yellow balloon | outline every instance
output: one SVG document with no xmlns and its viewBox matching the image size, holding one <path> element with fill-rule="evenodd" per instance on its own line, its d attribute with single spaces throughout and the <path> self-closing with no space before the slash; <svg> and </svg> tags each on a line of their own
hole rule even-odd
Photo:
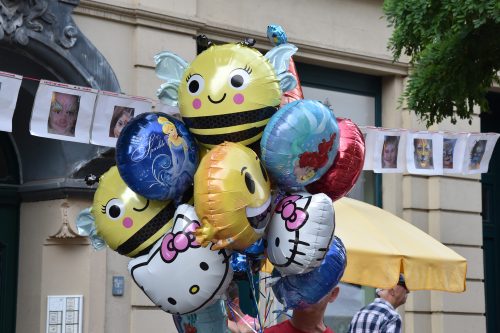
<svg viewBox="0 0 500 333">
<path fill-rule="evenodd" d="M 252 244 L 262 236 L 271 216 L 271 201 L 270 180 L 258 156 L 249 148 L 237 143 L 224 142 L 209 151 L 203 158 L 194 176 L 194 203 L 196 212 L 202 224 L 196 231 L 197 241 L 205 246 L 210 242 L 215 244 L 214 249 L 228 248 L 232 249 L 243 250 Z"/>
<path fill-rule="evenodd" d="M 226 44 L 212 46 L 197 56 L 185 71 L 179 87 L 179 107 L 183 120 L 189 129 L 196 137 L 199 143 L 204 146 L 210 148 L 227 141 L 249 145 L 257 141 L 261 138 L 265 126 L 280 104 L 281 94 L 280 85 L 273 66 L 258 50 L 241 44 Z"/>
<path fill-rule="evenodd" d="M 175 208 L 172 201 L 163 201 L 149 200 L 137 194 L 128 187 L 119 175 L 117 167 L 114 166 L 100 177 L 98 187 L 94 195 L 92 210 L 95 220 L 97 234 L 102 237 L 108 246 L 122 255 L 133 257 L 146 253 L 152 245 L 172 227 Z"/>
</svg>

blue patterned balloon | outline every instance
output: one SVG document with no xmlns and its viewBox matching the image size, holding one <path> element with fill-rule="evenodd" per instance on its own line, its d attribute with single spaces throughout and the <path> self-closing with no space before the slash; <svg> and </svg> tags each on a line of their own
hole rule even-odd
<svg viewBox="0 0 500 333">
<path fill-rule="evenodd" d="M 261 158 L 274 183 L 283 189 L 295 190 L 302 189 L 307 185 L 319 179 L 332 165 L 337 154 L 340 137 L 339 128 L 335 117 L 332 111 L 319 101 L 307 100 L 298 100 L 287 104 L 274 114 L 265 128 L 261 142 Z"/>
<path fill-rule="evenodd" d="M 149 199 L 155 200 L 178 199 L 191 186 L 198 162 L 198 154 L 196 142 L 182 122 L 169 115 L 161 113 L 144 113 L 135 117 L 125 126 L 117 140 L 116 151 L 116 161 L 120 175 L 127 185 L 135 192 Z"/>
<path fill-rule="evenodd" d="M 274 293 L 278 300 L 288 309 L 302 308 L 317 303 L 335 287 L 339 282 L 344 272 L 347 262 L 346 251 L 345 247 L 340 238 L 335 236 L 325 257 L 320 266 L 309 272 L 304 274 L 289 275 L 284 277 L 275 269 L 271 275 L 280 278 L 272 287 Z"/>
</svg>

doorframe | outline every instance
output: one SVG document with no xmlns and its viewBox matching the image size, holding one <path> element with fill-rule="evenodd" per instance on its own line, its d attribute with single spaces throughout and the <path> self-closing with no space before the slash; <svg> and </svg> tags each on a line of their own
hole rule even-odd
<svg viewBox="0 0 500 333">
<path fill-rule="evenodd" d="M 497 283 L 500 278 L 500 208 L 498 204 L 500 197 L 500 145 L 498 142 L 491 157 L 488 172 L 481 175 L 482 191 L 482 212 L 484 269 L 486 313 L 486 319 L 487 333 L 496 333 L 499 329 L 500 307 L 497 303 L 500 298 L 500 288 Z M 481 115 L 481 132 L 500 132 L 500 93 L 488 93 L 487 96 L 491 113 Z"/>
</svg>

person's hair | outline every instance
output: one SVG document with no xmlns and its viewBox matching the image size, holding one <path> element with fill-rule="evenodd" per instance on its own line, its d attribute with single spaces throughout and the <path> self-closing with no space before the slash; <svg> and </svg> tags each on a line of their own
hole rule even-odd
<svg viewBox="0 0 500 333">
<path fill-rule="evenodd" d="M 129 115 L 131 118 L 135 115 L 134 114 L 135 109 L 133 108 L 121 106 L 115 106 L 114 109 L 112 118 L 110 123 L 109 134 L 110 137 L 114 137 L 114 129 L 119 119 L 125 114 Z"/>
</svg>

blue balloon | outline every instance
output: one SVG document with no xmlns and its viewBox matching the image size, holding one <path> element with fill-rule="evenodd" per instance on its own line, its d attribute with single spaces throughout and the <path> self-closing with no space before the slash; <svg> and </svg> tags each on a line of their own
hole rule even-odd
<svg viewBox="0 0 500 333">
<path fill-rule="evenodd" d="M 300 190 L 305 186 L 317 180 L 326 173 L 333 163 L 338 151 L 340 136 L 338 124 L 332 111 L 326 106 L 320 102 L 311 100 L 298 100 L 285 105 L 276 113 L 272 116 L 263 133 L 261 141 L 261 158 L 273 182 L 281 188 L 288 190 Z"/>
<path fill-rule="evenodd" d="M 224 300 L 220 300 L 211 305 L 193 313 L 184 315 L 173 315 L 173 319 L 178 332 L 181 333 L 215 333 L 228 332 L 227 323 L 227 314 Z"/>
<path fill-rule="evenodd" d="M 344 272 L 347 262 L 345 247 L 340 238 L 335 236 L 327 253 L 320 266 L 316 268 L 312 271 L 304 274 L 290 275 L 282 277 L 277 270 L 273 270 L 272 276 L 279 278 L 272 288 L 275 295 L 280 302 L 284 305 L 286 310 L 290 309 L 301 308 L 317 303 L 333 289 L 339 282 Z"/>
<path fill-rule="evenodd" d="M 143 113 L 133 118 L 123 129 L 117 141 L 116 150 L 116 157 L 117 167 L 120 175 L 129 188 L 148 199 L 157 200 L 178 199 L 192 184 L 198 161 L 197 144 L 185 125 L 180 121 L 167 114 L 159 113 Z"/>
</svg>

